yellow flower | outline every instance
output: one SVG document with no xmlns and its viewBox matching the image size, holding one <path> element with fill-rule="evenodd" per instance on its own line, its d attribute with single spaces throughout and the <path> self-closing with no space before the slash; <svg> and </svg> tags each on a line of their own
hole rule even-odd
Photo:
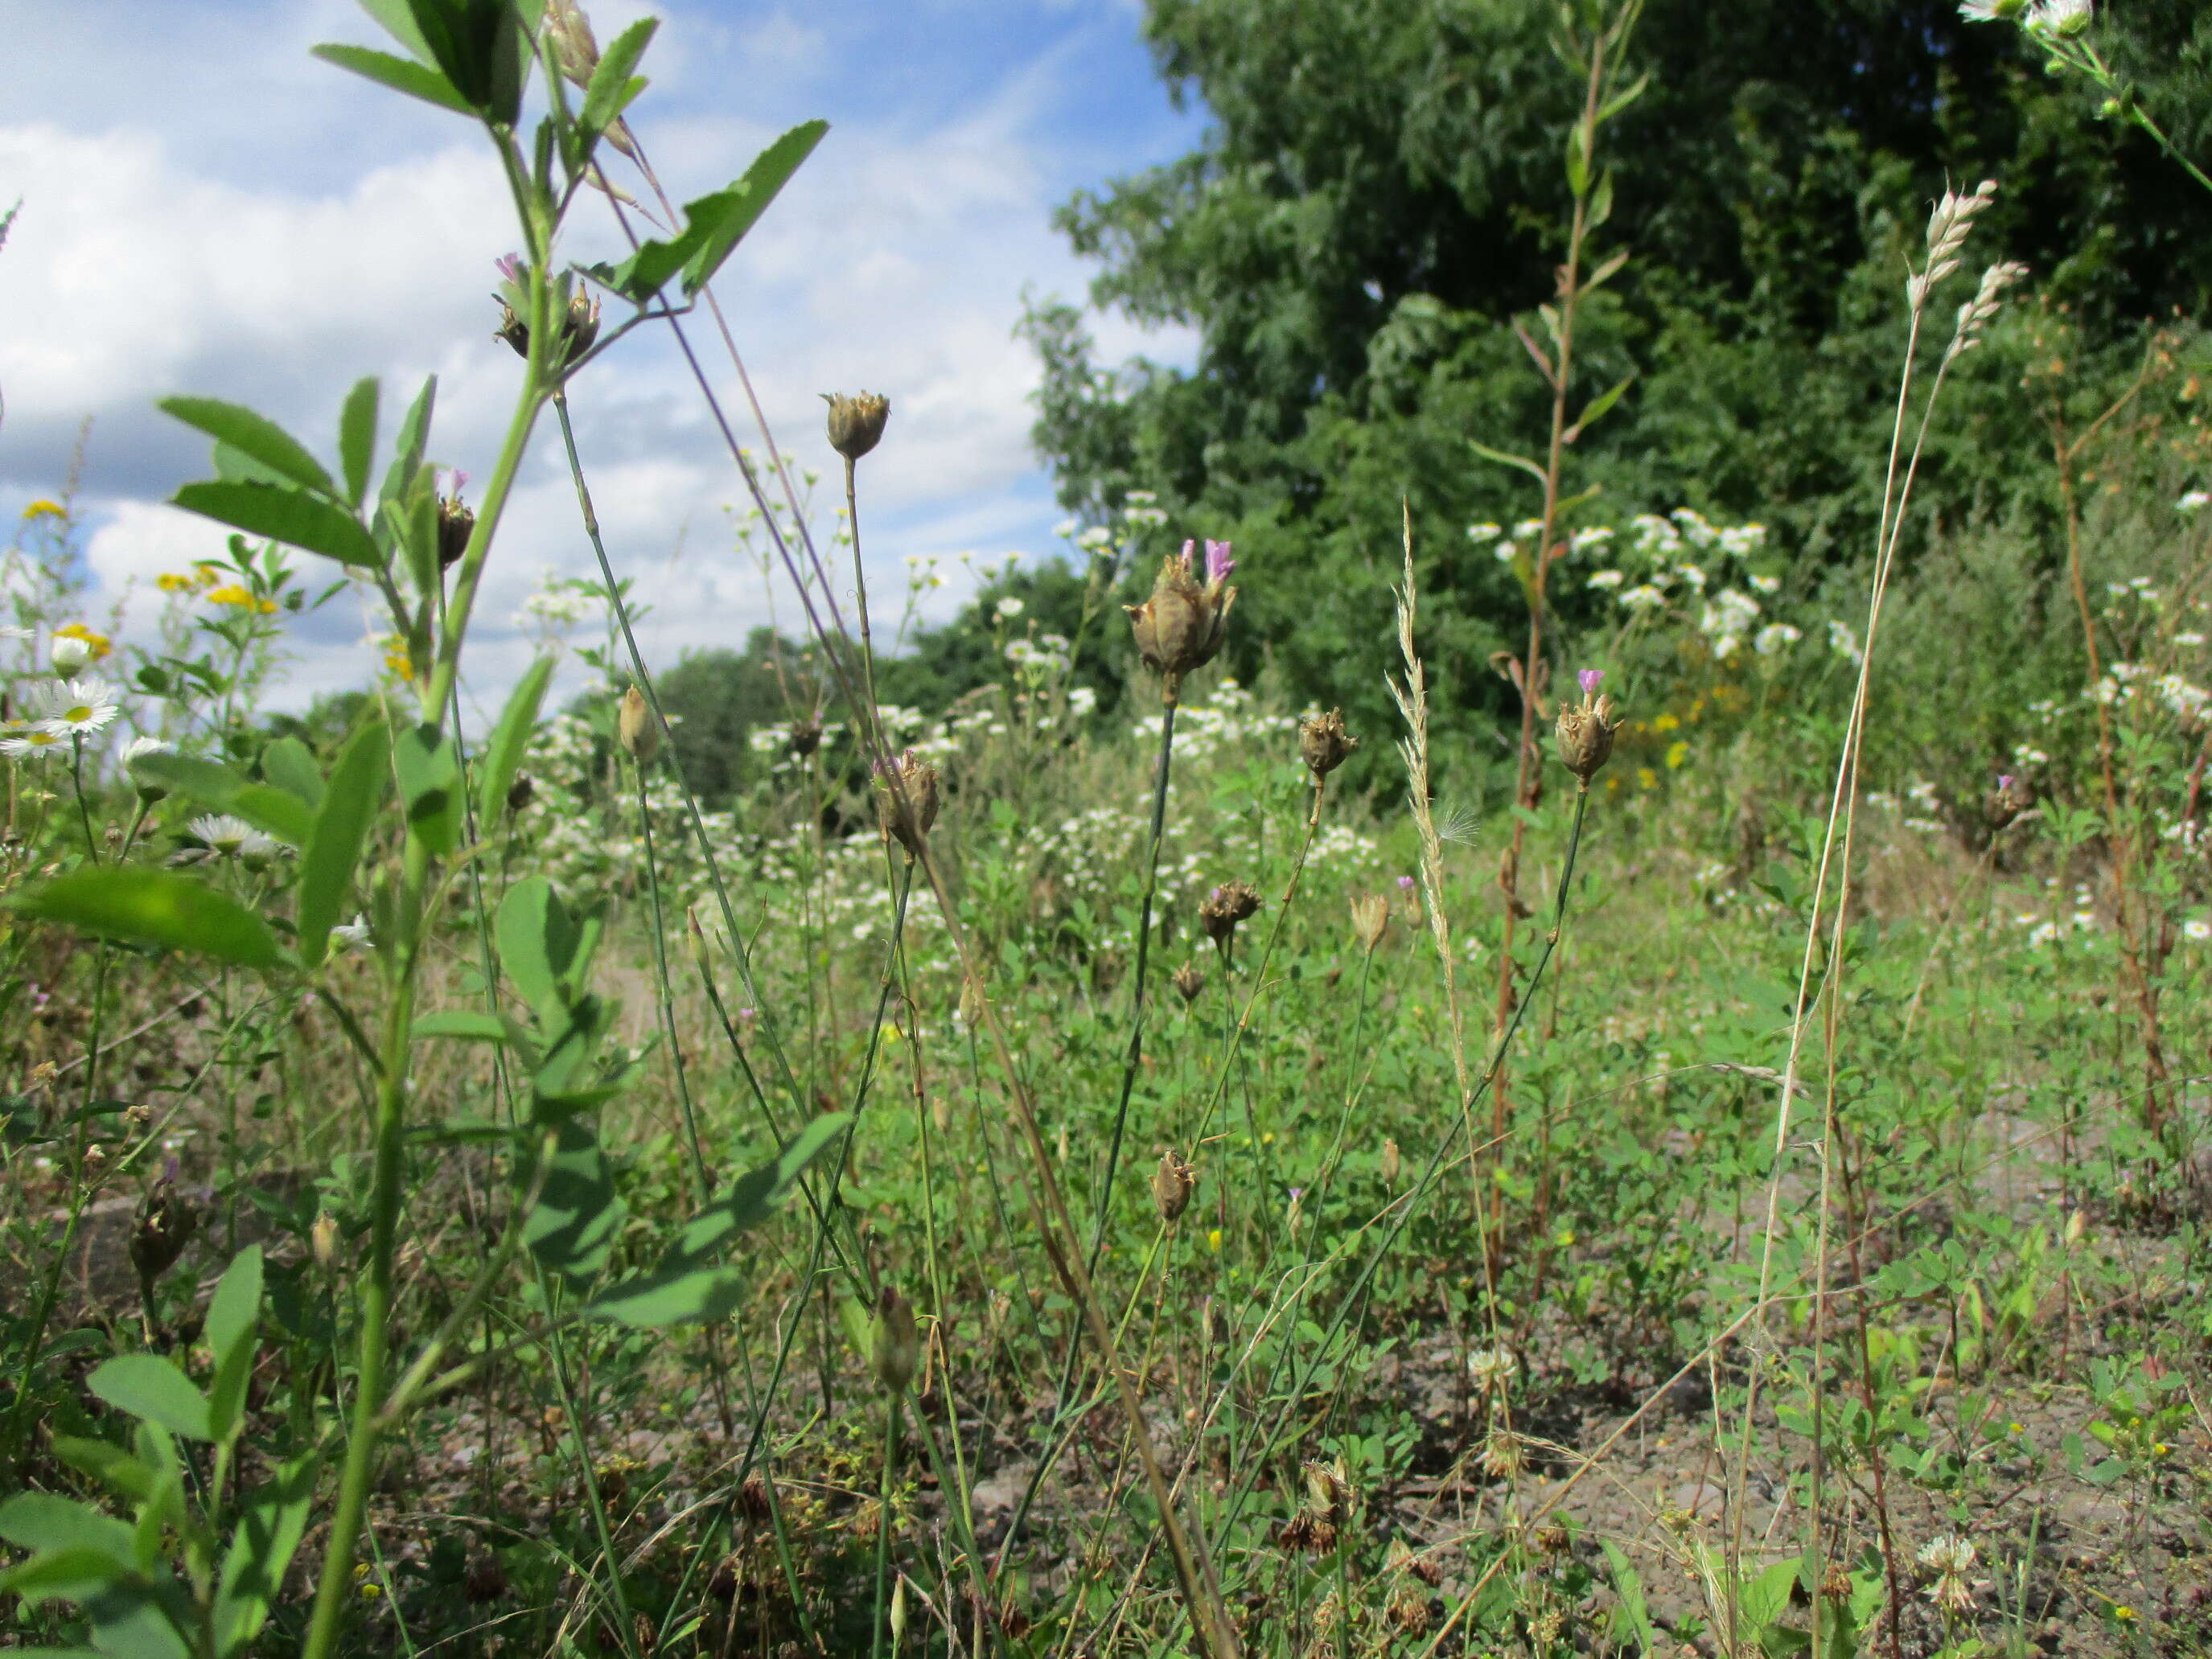
<svg viewBox="0 0 2212 1659">
<path fill-rule="evenodd" d="M 1677 729 L 1681 722 L 1673 713 L 1662 713 L 1653 720 L 1650 725 L 1650 730 L 1656 732 L 1663 732 Z"/>
<path fill-rule="evenodd" d="M 198 585 L 193 574 L 173 573 L 162 573 L 157 576 L 157 585 L 160 590 L 166 592 L 189 592 Z"/>
<path fill-rule="evenodd" d="M 82 641 L 89 647 L 92 660 L 99 661 L 112 654 L 112 646 L 109 638 L 89 629 L 81 623 L 70 623 L 54 630 L 57 636 L 75 638 Z"/>
<path fill-rule="evenodd" d="M 386 672 L 404 681 L 411 681 L 413 678 L 413 664 L 405 640 L 398 635 L 390 635 L 383 639 L 384 662 Z"/>
<path fill-rule="evenodd" d="M 22 517 L 26 521 L 45 517 L 65 520 L 68 516 L 67 509 L 61 504 L 47 498 L 39 498 L 30 502 L 23 511 Z"/>
<path fill-rule="evenodd" d="M 1223 1235 L 1220 1229 L 1217 1228 L 1209 1231 L 1206 1236 L 1208 1246 L 1212 1252 L 1218 1253 L 1222 1246 Z"/>
<path fill-rule="evenodd" d="M 1665 764 L 1668 769 L 1679 769 L 1688 757 L 1690 745 L 1685 741 L 1678 740 L 1669 746 L 1664 757 Z"/>
<path fill-rule="evenodd" d="M 2114 1606 L 2113 1612 L 2114 1618 L 2122 1622 L 2134 1622 L 2137 1617 L 2136 1611 L 2131 1607 L 2123 1604 Z"/>
<path fill-rule="evenodd" d="M 1637 770 L 1637 776 L 1639 786 L 1646 791 L 1656 787 L 1658 781 L 1656 774 L 1650 767 L 1639 767 Z"/>
<path fill-rule="evenodd" d="M 238 607 L 259 614 L 272 613 L 276 608 L 274 602 L 257 595 L 240 585 L 230 584 L 211 589 L 204 595 L 209 603 Z"/>
</svg>

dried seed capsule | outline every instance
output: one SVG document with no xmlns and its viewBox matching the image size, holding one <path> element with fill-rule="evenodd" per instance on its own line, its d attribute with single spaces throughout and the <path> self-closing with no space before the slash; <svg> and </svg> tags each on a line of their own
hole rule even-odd
<svg viewBox="0 0 2212 1659">
<path fill-rule="evenodd" d="M 1601 671 L 1583 670 L 1579 677 L 1583 696 L 1580 705 L 1563 705 L 1557 718 L 1557 738 L 1561 761 L 1585 786 L 1611 756 L 1614 734 L 1621 723 L 1614 715 L 1611 696 L 1596 692 L 1603 676 Z"/>
<path fill-rule="evenodd" d="M 1340 710 L 1335 710 L 1303 720 L 1300 726 L 1300 747 L 1302 757 L 1317 781 L 1340 766 L 1359 742 L 1346 732 Z"/>
<path fill-rule="evenodd" d="M 1256 913 L 1261 905 L 1257 893 L 1249 884 L 1238 881 L 1213 888 L 1200 906 L 1200 922 L 1206 933 L 1218 945 L 1225 946 L 1233 938 L 1237 925 Z"/>
<path fill-rule="evenodd" d="M 653 719 L 650 705 L 638 686 L 633 684 L 625 692 L 618 711 L 617 732 L 623 748 L 641 767 L 649 763 L 658 756 L 661 742 L 659 722 Z"/>
<path fill-rule="evenodd" d="M 919 858 L 939 811 L 940 801 L 940 777 L 937 768 L 923 760 L 911 748 L 897 759 L 880 761 L 875 763 L 878 811 L 884 833 L 899 842 L 911 858 Z"/>
<path fill-rule="evenodd" d="M 1389 920 L 1389 908 L 1387 899 L 1376 895 L 1364 895 L 1350 900 L 1350 908 L 1354 934 L 1364 952 L 1370 954 L 1378 947 L 1388 930 Z"/>
<path fill-rule="evenodd" d="M 1152 1191 L 1162 1220 L 1171 1223 L 1178 1219 L 1187 1208 L 1194 1189 L 1195 1177 L 1192 1165 L 1172 1146 L 1164 1151 L 1152 1178 Z"/>
<path fill-rule="evenodd" d="M 1140 606 L 1127 606 L 1135 644 L 1143 660 L 1164 677 L 1164 699 L 1171 703 L 1178 699 L 1182 677 L 1212 659 L 1225 637 L 1225 619 L 1239 590 L 1226 584 L 1235 564 L 1230 543 L 1206 543 L 1206 580 L 1202 586 L 1194 577 L 1191 567 L 1197 544 L 1187 541 L 1181 552 L 1164 560 L 1149 599 Z"/>
<path fill-rule="evenodd" d="M 1187 1005 L 1194 1001 L 1202 992 L 1206 982 L 1204 975 L 1196 969 L 1194 965 L 1187 962 L 1173 975 L 1173 984 Z"/>
<path fill-rule="evenodd" d="M 820 394 L 828 405 L 827 434 L 833 449 L 849 462 L 855 462 L 873 450 L 881 440 L 888 418 L 890 404 L 887 396 L 863 392 L 858 394 Z"/>
</svg>

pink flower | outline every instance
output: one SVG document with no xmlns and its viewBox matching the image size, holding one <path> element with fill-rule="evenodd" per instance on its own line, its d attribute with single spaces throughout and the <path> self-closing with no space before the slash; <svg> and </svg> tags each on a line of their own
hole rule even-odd
<svg viewBox="0 0 2212 1659">
<path fill-rule="evenodd" d="M 1604 678 L 1604 671 L 1586 668 L 1579 672 L 1577 678 L 1580 685 L 1586 697 L 1594 694 Z"/>
<path fill-rule="evenodd" d="M 1206 574 L 1209 583 L 1218 583 L 1224 580 L 1234 569 L 1236 562 L 1231 556 L 1232 545 L 1230 542 L 1217 542 L 1208 539 L 1206 544 Z"/>
</svg>

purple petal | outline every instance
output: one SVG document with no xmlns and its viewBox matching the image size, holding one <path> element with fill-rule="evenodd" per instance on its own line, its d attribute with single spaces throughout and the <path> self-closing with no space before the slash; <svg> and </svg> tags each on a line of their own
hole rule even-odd
<svg viewBox="0 0 2212 1659">
<path fill-rule="evenodd" d="M 1406 894 L 1410 894 L 1414 890 L 1416 884 L 1414 878 L 1410 875 L 1402 875 L 1396 879 L 1400 887 Z"/>
<path fill-rule="evenodd" d="M 1577 678 L 1582 689 L 1586 696 L 1594 694 L 1604 678 L 1603 671 L 1586 668 L 1579 672 Z"/>
<path fill-rule="evenodd" d="M 1224 581 L 1234 568 L 1236 562 L 1231 556 L 1232 544 L 1226 542 L 1217 542 L 1208 539 L 1206 544 L 1206 571 L 1208 582 Z"/>
<path fill-rule="evenodd" d="M 1999 775 L 1997 779 L 1998 787 L 2002 790 L 2009 790 L 2013 786 L 2015 781 L 2014 775 Z"/>
<path fill-rule="evenodd" d="M 1193 558 L 1197 544 L 1194 540 L 1187 539 L 1183 544 L 1179 556 L 1183 570 L 1187 573 L 1190 570 Z"/>
<path fill-rule="evenodd" d="M 521 280 L 522 265 L 518 254 L 510 253 L 495 260 L 495 267 L 507 282 L 520 283 Z"/>
</svg>

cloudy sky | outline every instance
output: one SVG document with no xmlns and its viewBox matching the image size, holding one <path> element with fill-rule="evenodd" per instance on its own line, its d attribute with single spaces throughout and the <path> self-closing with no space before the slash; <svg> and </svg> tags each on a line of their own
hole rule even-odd
<svg viewBox="0 0 2212 1659">
<path fill-rule="evenodd" d="M 151 409 L 155 398 L 184 391 L 252 404 L 330 456 L 340 398 L 362 374 L 383 377 L 388 422 L 426 374 L 441 377 L 434 456 L 483 477 L 498 448 L 520 364 L 491 335 L 491 261 L 514 244 L 505 188 L 477 129 L 308 58 L 317 40 L 390 46 L 350 0 L 0 0 L 9 42 L 0 68 L 0 206 L 22 202 L 0 261 L 0 512 L 58 493 L 81 428 L 91 422 L 80 489 L 99 614 L 128 595 L 130 633 L 146 629 L 152 576 L 222 547 L 216 527 L 161 504 L 178 483 L 206 475 L 205 442 Z M 940 613 L 957 599 L 960 553 L 1048 555 L 1060 515 L 1026 441 L 1035 362 L 1013 332 L 1025 291 L 1079 297 L 1090 274 L 1049 228 L 1049 211 L 1073 190 L 1180 153 L 1197 139 L 1200 117 L 1172 110 L 1139 40 L 1134 0 L 599 0 L 589 7 L 603 42 L 647 9 L 664 20 L 644 68 L 654 82 L 636 110 L 640 135 L 678 202 L 727 183 L 782 129 L 819 115 L 833 130 L 726 268 L 717 286 L 780 441 L 830 474 L 817 392 L 867 387 L 895 400 L 890 437 L 862 470 L 872 594 L 902 592 L 909 555 L 945 555 L 955 583 L 932 599 Z M 657 609 L 642 632 L 654 660 L 742 636 L 767 614 L 758 575 L 732 554 L 737 481 L 673 350 L 641 331 L 589 371 L 572 393 L 585 460 L 614 559 Z M 545 569 L 582 574 L 590 565 L 553 427 L 542 427 L 497 548 L 471 676 L 478 697 L 495 694 L 531 648 L 509 620 Z M 283 701 L 362 681 L 371 670 L 359 608 L 344 600 L 294 626 L 300 659 Z M 1191 343 L 1100 319 L 1106 351 L 1188 361 Z M 604 211 L 587 201 L 574 217 L 568 252 L 588 260 L 617 245 Z"/>
</svg>

